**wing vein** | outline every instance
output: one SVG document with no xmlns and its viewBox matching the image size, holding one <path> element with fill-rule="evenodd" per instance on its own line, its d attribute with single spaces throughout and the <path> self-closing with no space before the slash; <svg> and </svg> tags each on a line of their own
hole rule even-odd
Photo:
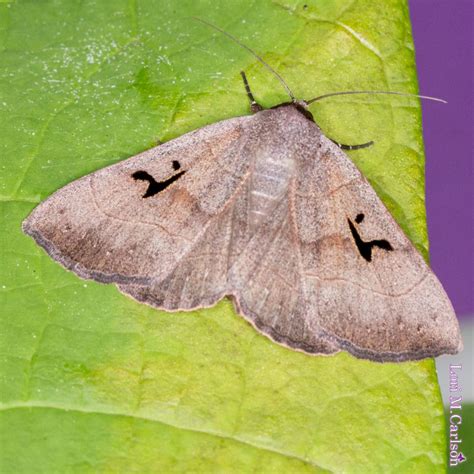
<svg viewBox="0 0 474 474">
<path fill-rule="evenodd" d="M 397 293 L 393 292 L 394 293 L 378 291 L 374 289 L 345 278 L 340 277 L 328 278 L 322 278 L 316 275 L 306 271 L 305 275 L 311 278 L 314 278 L 321 281 L 342 281 L 357 286 L 361 288 L 373 292 L 371 293 L 379 294 L 383 296 L 398 297 L 407 295 L 414 291 L 417 287 L 421 285 L 426 279 L 430 273 L 425 271 L 425 274 L 421 277 L 419 281 L 417 282 L 411 287 L 405 291 Z"/>
</svg>

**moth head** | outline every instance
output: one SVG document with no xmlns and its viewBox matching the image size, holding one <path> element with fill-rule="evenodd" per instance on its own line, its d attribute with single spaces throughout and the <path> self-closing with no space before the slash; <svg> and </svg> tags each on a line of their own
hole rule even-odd
<svg viewBox="0 0 474 474">
<path fill-rule="evenodd" d="M 308 104 L 303 100 L 296 100 L 292 102 L 296 110 L 302 114 L 305 118 L 313 122 L 315 122 L 312 114 L 309 110 L 308 108 Z"/>
<path fill-rule="evenodd" d="M 308 119 L 314 122 L 314 119 L 312 114 L 309 110 L 308 108 L 308 104 L 303 100 L 294 100 L 293 103 L 296 109 Z"/>
<path fill-rule="evenodd" d="M 303 100 L 299 100 L 295 99 L 290 102 L 286 102 L 272 107 L 272 109 L 275 109 L 281 107 L 286 107 L 290 106 L 297 110 L 300 113 L 307 119 L 315 123 L 314 117 L 308 108 L 308 104 Z"/>
</svg>

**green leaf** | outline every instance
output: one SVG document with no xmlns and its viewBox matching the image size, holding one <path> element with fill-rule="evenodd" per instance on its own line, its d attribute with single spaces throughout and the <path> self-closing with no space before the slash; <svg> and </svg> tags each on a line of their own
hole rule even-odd
<svg viewBox="0 0 474 474">
<path fill-rule="evenodd" d="M 261 336 L 233 311 L 227 300 L 208 310 L 185 313 L 161 313 L 125 297 L 113 286 L 84 281 L 60 267 L 20 231 L 21 222 L 37 203 L 70 181 L 208 123 L 249 113 L 239 70 L 246 70 L 257 99 L 267 107 L 288 100 L 282 87 L 252 56 L 224 37 L 190 18 L 196 16 L 212 21 L 256 50 L 283 75 L 298 96 L 307 99 L 326 92 L 356 89 L 384 89 L 417 93 L 413 46 L 406 0 L 371 2 L 343 0 L 204 1 L 86 0 L 77 3 L 65 0 L 19 1 L 0 4 L 0 95 L 2 142 L 1 187 L 2 231 L 0 289 L 2 299 L 1 386 L 2 445 L 0 471 L 4 473 L 163 472 L 397 472 L 443 472 L 446 463 L 443 413 L 433 361 L 381 364 L 356 359 L 344 353 L 331 357 L 314 357 L 288 350 Z M 327 135 L 344 143 L 376 142 L 376 146 L 350 155 L 371 182 L 413 242 L 427 255 L 423 177 L 424 165 L 419 101 L 389 96 L 345 96 L 312 105 L 314 116 Z"/>
</svg>

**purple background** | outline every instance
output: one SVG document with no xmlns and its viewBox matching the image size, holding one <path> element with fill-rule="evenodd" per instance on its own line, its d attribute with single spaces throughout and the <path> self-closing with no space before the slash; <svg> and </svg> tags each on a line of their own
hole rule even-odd
<svg viewBox="0 0 474 474">
<path fill-rule="evenodd" d="M 447 105 L 422 100 L 424 137 L 426 154 L 426 176 L 427 210 L 431 265 L 450 297 L 458 316 L 468 316 L 474 313 L 473 293 L 474 283 L 474 267 L 472 247 L 474 243 L 473 224 L 473 171 L 472 166 L 473 136 L 473 59 L 473 20 L 474 2 L 470 0 L 409 0 L 416 55 L 420 93 L 439 97 L 448 101 Z"/>
</svg>

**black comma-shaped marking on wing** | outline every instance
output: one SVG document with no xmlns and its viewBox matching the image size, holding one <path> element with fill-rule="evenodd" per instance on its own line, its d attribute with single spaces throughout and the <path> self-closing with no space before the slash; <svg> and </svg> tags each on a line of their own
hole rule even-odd
<svg viewBox="0 0 474 474">
<path fill-rule="evenodd" d="M 349 218 L 348 221 L 352 236 L 359 251 L 362 257 L 369 262 L 372 260 L 372 251 L 373 247 L 377 247 L 384 250 L 392 252 L 393 248 L 389 242 L 385 239 L 368 241 L 368 242 L 363 241 L 358 232 L 355 226 Z M 364 214 L 360 213 L 355 217 L 355 223 L 360 224 L 364 219 Z"/>
<path fill-rule="evenodd" d="M 132 176 L 135 180 L 139 180 L 148 181 L 149 185 L 147 190 L 142 197 L 145 198 L 151 197 L 163 191 L 168 187 L 174 182 L 178 180 L 186 171 L 184 170 L 172 176 L 168 179 L 164 181 L 158 182 L 148 173 L 143 170 L 133 172 Z M 179 170 L 181 166 L 178 161 L 174 160 L 172 163 L 172 166 L 175 171 Z"/>
</svg>

